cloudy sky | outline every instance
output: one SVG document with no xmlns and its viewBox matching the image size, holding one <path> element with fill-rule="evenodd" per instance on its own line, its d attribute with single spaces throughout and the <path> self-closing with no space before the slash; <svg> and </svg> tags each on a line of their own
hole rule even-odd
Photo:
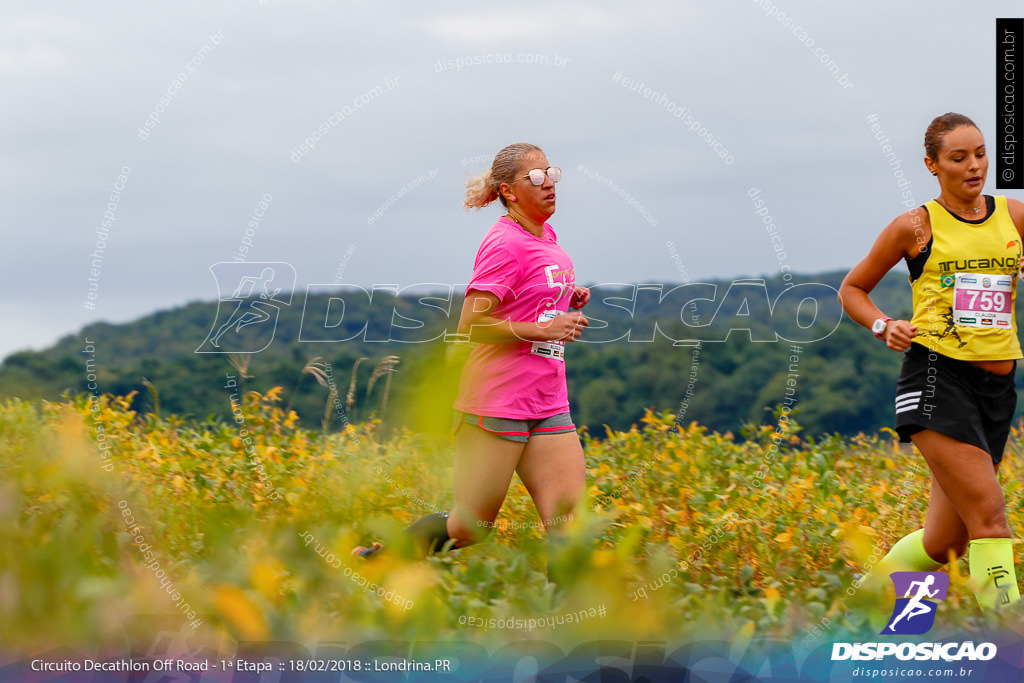
<svg viewBox="0 0 1024 683">
<path fill-rule="evenodd" d="M 801 274 L 848 267 L 864 254 L 878 231 L 903 208 L 904 196 L 866 117 L 873 116 L 897 153 L 905 186 L 917 204 L 932 198 L 937 189 L 921 163 L 923 131 L 932 117 L 953 109 L 967 114 L 994 140 L 995 17 L 1021 15 L 1020 2 L 991 1 L 967 11 L 960 2 L 827 4 L 804 0 L 704 2 L 532 2 L 506 3 L 334 2 L 307 0 L 45 3 L 8 0 L 0 9 L 0 112 L 5 291 L 0 357 L 22 348 L 42 348 L 93 320 L 127 321 L 161 309 L 219 296 L 209 266 L 232 259 L 247 240 L 245 260 L 286 262 L 294 266 L 299 290 L 316 283 L 398 284 L 466 282 L 480 238 L 501 212 L 496 206 L 468 214 L 461 209 L 464 181 L 508 142 L 534 141 L 565 171 L 552 221 L 583 283 L 667 282 L 774 275 L 782 264 Z M 781 262 L 750 196 L 757 190 L 785 248 Z"/>
</svg>

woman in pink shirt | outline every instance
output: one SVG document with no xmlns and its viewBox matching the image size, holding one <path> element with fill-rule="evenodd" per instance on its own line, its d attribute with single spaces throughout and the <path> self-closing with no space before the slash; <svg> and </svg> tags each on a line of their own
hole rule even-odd
<svg viewBox="0 0 1024 683">
<path fill-rule="evenodd" d="M 476 344 L 465 364 L 456 401 L 456 452 L 454 470 L 454 506 L 450 513 L 437 513 L 423 517 L 406 529 L 426 552 L 469 545 L 487 537 L 507 494 L 513 472 L 517 473 L 530 494 L 548 533 L 557 536 L 572 518 L 572 510 L 586 491 L 583 452 L 568 409 L 563 346 L 579 338 L 588 320 L 578 310 L 589 301 L 589 290 L 576 286 L 572 261 L 557 243 L 556 233 L 545 221 L 556 211 L 555 183 L 561 178 L 561 170 L 550 166 L 542 149 L 529 143 L 517 143 L 503 148 L 495 157 L 490 170 L 469 181 L 464 207 L 480 209 L 498 199 L 507 211 L 489 230 L 478 251 L 459 323 L 459 332 Z M 365 557 L 380 547 L 356 550 Z"/>
</svg>

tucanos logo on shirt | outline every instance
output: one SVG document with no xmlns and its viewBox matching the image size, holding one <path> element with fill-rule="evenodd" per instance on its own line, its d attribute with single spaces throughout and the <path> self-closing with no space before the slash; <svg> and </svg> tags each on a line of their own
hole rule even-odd
<svg viewBox="0 0 1024 683">
<path fill-rule="evenodd" d="M 999 269 L 1003 268 L 1010 269 L 1015 271 L 1019 264 L 1019 259 L 1014 256 L 1008 256 L 1004 258 L 985 258 L 967 259 L 962 261 L 958 260 L 943 261 L 938 263 L 940 272 L 944 273 L 954 271 L 973 271 L 987 269 Z"/>
</svg>

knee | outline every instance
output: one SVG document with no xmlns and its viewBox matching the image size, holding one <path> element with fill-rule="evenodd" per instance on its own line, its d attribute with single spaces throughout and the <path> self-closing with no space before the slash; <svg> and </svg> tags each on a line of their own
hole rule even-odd
<svg viewBox="0 0 1024 683">
<path fill-rule="evenodd" d="M 454 515 L 449 517 L 448 528 L 449 537 L 453 540 L 456 547 L 463 547 L 483 541 L 489 536 L 494 525 L 493 521 L 479 520 L 467 520 Z"/>
<path fill-rule="evenodd" d="M 557 492 L 557 493 L 546 507 L 550 517 L 572 517 L 573 512 L 585 497 L 586 493 L 585 473 L 575 481 L 567 482 L 563 489 Z"/>
</svg>

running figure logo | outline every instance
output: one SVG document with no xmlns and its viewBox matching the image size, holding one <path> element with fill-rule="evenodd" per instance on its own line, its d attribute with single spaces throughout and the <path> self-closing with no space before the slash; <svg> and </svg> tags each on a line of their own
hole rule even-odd
<svg viewBox="0 0 1024 683">
<path fill-rule="evenodd" d="M 267 348 L 273 340 L 281 307 L 290 305 L 296 278 L 295 270 L 290 264 L 282 262 L 220 262 L 209 267 L 218 285 L 218 306 L 215 320 L 205 340 L 195 349 L 195 353 L 257 353 Z"/>
<path fill-rule="evenodd" d="M 924 634 L 933 627 L 938 601 L 945 601 L 948 589 L 949 576 L 941 572 L 893 572 L 890 576 L 896 589 L 896 602 L 889 624 L 879 633 L 884 634 L 917 635 Z"/>
</svg>

